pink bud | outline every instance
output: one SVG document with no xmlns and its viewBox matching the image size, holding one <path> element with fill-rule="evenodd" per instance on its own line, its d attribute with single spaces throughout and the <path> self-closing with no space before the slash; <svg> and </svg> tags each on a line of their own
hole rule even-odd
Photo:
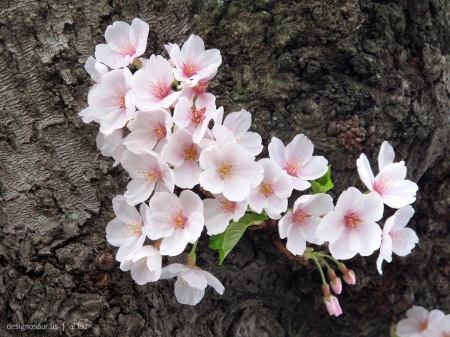
<svg viewBox="0 0 450 337">
<path fill-rule="evenodd" d="M 331 287 L 336 294 L 340 294 L 342 290 L 342 282 L 340 278 L 338 277 L 334 278 L 330 281 L 330 283 Z"/>
<path fill-rule="evenodd" d="M 335 315 L 336 317 L 342 314 L 342 310 L 339 304 L 338 299 L 334 296 L 328 296 L 323 298 L 323 302 L 324 302 L 330 315 Z"/>
<path fill-rule="evenodd" d="M 343 276 L 344 281 L 348 284 L 352 285 L 356 284 L 356 279 L 355 274 L 352 270 L 348 270 Z"/>
</svg>

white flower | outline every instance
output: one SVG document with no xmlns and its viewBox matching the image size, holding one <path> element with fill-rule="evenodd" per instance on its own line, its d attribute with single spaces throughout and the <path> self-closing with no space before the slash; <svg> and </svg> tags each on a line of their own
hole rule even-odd
<svg viewBox="0 0 450 337">
<path fill-rule="evenodd" d="M 126 150 L 123 154 L 121 161 L 122 166 L 128 171 L 132 180 L 128 183 L 127 190 L 124 195 L 128 204 L 131 205 L 135 205 L 148 199 L 155 188 L 155 185 L 161 185 L 165 187 L 162 191 L 173 192 L 174 188 L 174 181 L 173 172 L 166 163 L 160 163 L 156 156 L 149 154 L 142 154 L 138 155 Z"/>
<path fill-rule="evenodd" d="M 228 226 L 231 219 L 236 222 L 245 214 L 248 204 L 247 198 L 239 202 L 231 201 L 225 198 L 222 194 L 214 195 L 214 199 L 203 199 L 204 209 L 205 225 L 208 231 L 208 235 L 212 235 L 219 234 L 225 231 Z"/>
<path fill-rule="evenodd" d="M 161 279 L 166 279 L 174 277 L 178 277 L 175 286 L 175 295 L 179 303 L 184 304 L 195 305 L 199 303 L 204 296 L 205 290 L 208 285 L 212 286 L 221 296 L 224 291 L 224 287 L 218 279 L 210 273 L 201 269 L 198 267 L 193 267 L 191 268 L 185 265 L 175 263 L 165 267 L 162 270 Z"/>
<path fill-rule="evenodd" d="M 168 61 L 161 56 L 152 55 L 144 68 L 142 68 L 135 73 L 132 78 L 133 100 L 139 110 L 148 111 L 159 108 L 168 108 L 172 105 L 179 95 L 181 93 L 171 90 L 174 79 L 173 71 Z"/>
<path fill-rule="evenodd" d="M 113 167 L 118 165 L 122 157 L 123 153 L 126 149 L 126 145 L 123 145 L 122 130 L 114 130 L 110 135 L 106 135 L 100 132 L 97 134 L 96 141 L 97 147 L 101 152 L 102 156 L 111 157 L 115 160 Z"/>
<path fill-rule="evenodd" d="M 95 47 L 95 55 L 96 59 L 113 69 L 123 68 L 132 63 L 134 59 L 140 56 L 145 52 L 149 30 L 148 24 L 136 17 L 132 22 L 131 27 L 128 23 L 117 21 L 107 27 L 105 34 L 105 39 L 108 44 L 100 44 Z"/>
<path fill-rule="evenodd" d="M 441 319 L 431 319 L 431 317 L 433 313 L 433 311 L 437 311 L 439 310 L 433 310 L 430 314 L 430 321 L 427 329 L 423 331 L 423 337 L 446 337 L 450 336 L 450 315 L 447 315 Z M 439 311 L 440 312 L 443 316 L 443 313 Z"/>
<path fill-rule="evenodd" d="M 103 76 L 104 75 L 109 72 L 109 69 L 103 64 L 91 56 L 89 56 L 85 64 L 85 69 L 91 77 L 91 78 L 95 83 L 100 84 Z"/>
<path fill-rule="evenodd" d="M 131 275 L 134 281 L 139 285 L 143 285 L 149 282 L 154 282 L 159 280 L 161 275 L 162 265 L 162 257 L 158 250 L 153 248 L 153 246 L 146 245 L 132 253 L 124 259 L 122 261 L 119 268 L 123 271 L 131 271 Z"/>
<path fill-rule="evenodd" d="M 369 256 L 380 247 L 382 230 L 376 222 L 382 218 L 384 209 L 383 203 L 377 193 L 363 194 L 352 186 L 342 193 L 338 200 L 334 211 L 329 212 L 323 219 L 317 228 L 316 234 L 319 239 L 330 242 L 329 247 L 332 256 L 337 259 L 350 259 L 358 253 L 363 256 Z"/>
<path fill-rule="evenodd" d="M 172 120 L 168 111 L 164 109 L 158 109 L 148 112 L 136 111 L 134 119 L 127 124 L 127 127 L 131 132 L 123 142 L 130 151 L 137 154 L 148 153 L 159 155 L 162 149 L 167 143 L 166 137 L 171 134 Z"/>
<path fill-rule="evenodd" d="M 419 240 L 414 230 L 410 228 L 405 228 L 410 219 L 414 214 L 414 209 L 409 205 L 396 211 L 395 214 L 386 220 L 383 229 L 383 235 L 380 250 L 380 254 L 377 260 L 377 268 L 380 274 L 382 274 L 382 270 L 381 268 L 383 260 L 390 262 L 392 261 L 392 252 L 393 252 L 400 256 L 405 256 L 411 253 L 411 251 Z"/>
<path fill-rule="evenodd" d="M 160 248 L 160 254 L 165 255 L 174 256 L 182 253 L 188 243 L 193 243 L 199 238 L 204 226 L 203 204 L 199 196 L 190 190 L 183 190 L 179 197 L 172 193 L 162 192 L 155 193 L 150 200 L 150 214 L 148 218 L 147 233 L 148 237 L 152 240 L 163 238 Z"/>
<path fill-rule="evenodd" d="M 228 200 L 235 201 L 241 201 L 248 197 L 250 193 L 250 189 L 254 188 L 262 182 L 264 170 L 260 164 L 255 162 L 253 156 L 248 152 L 238 145 L 233 143 L 227 143 L 220 148 L 214 147 L 210 147 L 204 150 L 200 156 L 200 167 L 205 170 L 200 175 L 200 183 L 203 188 L 215 194 L 222 193 Z"/>
<path fill-rule="evenodd" d="M 440 335 L 433 335 L 435 334 L 427 335 L 423 334 L 432 323 L 441 321 L 445 315 L 441 311 L 437 310 L 433 310 L 430 312 L 422 307 L 414 306 L 406 312 L 407 318 L 402 320 L 398 323 L 396 328 L 396 332 L 399 337 L 437 337 Z"/>
<path fill-rule="evenodd" d="M 313 180 L 321 177 L 328 171 L 328 161 L 322 156 L 312 156 L 314 148 L 313 144 L 307 137 L 301 134 L 294 137 L 294 140 L 285 147 L 279 138 L 273 137 L 268 147 L 270 158 L 275 161 L 278 165 L 288 173 L 293 181 L 293 188 L 300 191 L 305 190 L 311 186 L 308 180 Z"/>
<path fill-rule="evenodd" d="M 392 146 L 386 141 L 382 144 L 378 158 L 379 173 L 375 178 L 366 155 L 362 153 L 360 157 L 357 161 L 357 168 L 361 179 L 370 191 L 378 193 L 385 204 L 390 207 L 395 208 L 400 208 L 412 203 L 416 200 L 416 194 L 418 187 L 416 183 L 405 179 L 407 171 L 404 161 L 397 163 L 393 163 L 395 156 Z"/>
<path fill-rule="evenodd" d="M 88 103 L 93 116 L 100 119 L 100 131 L 108 136 L 115 130 L 123 127 L 133 116 L 135 112 L 135 107 L 132 101 L 132 92 L 129 83 L 132 75 L 128 68 L 111 71 L 102 77 L 102 83 L 97 86 L 88 96 Z"/>
<path fill-rule="evenodd" d="M 215 101 L 215 96 L 211 94 L 207 93 L 197 99 L 194 107 L 192 101 L 184 97 L 180 98 L 175 107 L 173 119 L 174 123 L 180 128 L 189 130 L 193 135 L 193 139 L 194 143 L 199 143 L 205 134 L 208 124 L 216 110 Z"/>
<path fill-rule="evenodd" d="M 253 132 L 248 132 L 251 125 L 251 114 L 243 108 L 241 111 L 228 114 L 222 124 L 222 120 L 223 110 L 219 111 L 219 109 L 215 119 L 215 125 L 221 124 L 230 130 L 233 134 L 237 143 L 249 152 L 254 156 L 257 156 L 263 149 L 261 136 L 257 133 Z"/>
<path fill-rule="evenodd" d="M 325 243 L 316 234 L 316 230 L 322 219 L 321 217 L 334 210 L 334 207 L 331 196 L 327 194 L 315 194 L 313 195 L 304 195 L 300 197 L 294 202 L 293 211 L 288 211 L 280 220 L 278 224 L 280 236 L 283 239 L 287 237 L 287 242 L 286 247 L 293 255 L 302 255 L 306 248 L 306 242 L 308 242 L 319 245 Z"/>
<path fill-rule="evenodd" d="M 291 196 L 293 188 L 291 179 L 286 172 L 281 170 L 273 160 L 267 158 L 257 161 L 264 168 L 264 176 L 262 181 L 259 186 L 251 190 L 248 199 L 251 209 L 260 214 L 264 208 L 268 216 L 273 219 L 277 219 L 281 218 L 281 213 L 286 211 L 288 202 L 287 203 L 287 198 Z"/>
<path fill-rule="evenodd" d="M 190 132 L 184 129 L 178 129 L 168 137 L 168 142 L 161 151 L 161 162 L 167 162 L 174 166 L 174 180 L 176 185 L 182 188 L 191 188 L 198 184 L 200 175 L 202 171 L 199 165 L 198 159 L 202 150 L 198 145 L 193 142 L 192 135 Z"/>
<path fill-rule="evenodd" d="M 114 246 L 120 247 L 115 258 L 119 261 L 121 261 L 132 253 L 141 248 L 145 240 L 146 234 L 144 228 L 147 224 L 147 211 L 148 207 L 144 202 L 140 205 L 140 215 L 135 207 L 127 204 L 125 198 L 120 195 L 113 199 L 113 208 L 116 215 L 116 218 L 109 222 L 106 228 L 106 238 L 109 243 Z"/>
<path fill-rule="evenodd" d="M 211 77 L 212 74 L 215 74 L 222 61 L 220 51 L 216 49 L 205 50 L 203 41 L 199 36 L 191 35 L 187 41 L 183 45 L 181 49 L 177 44 L 173 45 L 170 51 L 170 56 L 172 61 L 175 66 L 173 70 L 176 80 L 183 81 L 188 85 L 192 87 L 196 86 L 199 80 Z"/>
</svg>

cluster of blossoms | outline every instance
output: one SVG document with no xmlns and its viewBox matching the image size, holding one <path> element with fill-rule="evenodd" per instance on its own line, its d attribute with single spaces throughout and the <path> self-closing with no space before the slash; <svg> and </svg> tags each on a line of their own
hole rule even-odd
<svg viewBox="0 0 450 337">
<path fill-rule="evenodd" d="M 441 310 L 433 310 L 430 312 L 424 308 L 419 306 L 414 306 L 406 312 L 407 317 L 399 322 L 396 327 L 396 333 L 398 337 L 446 337 L 450 336 L 450 315 L 445 315 Z"/>
<path fill-rule="evenodd" d="M 131 179 L 124 194 L 112 199 L 116 217 L 106 226 L 107 240 L 111 245 L 119 247 L 116 257 L 123 271 L 129 271 L 138 285 L 176 277 L 175 294 L 179 303 L 195 305 L 202 299 L 207 285 L 211 285 L 220 295 L 225 289 L 216 277 L 196 266 L 195 249 L 204 227 L 210 236 L 224 233 L 232 222 L 237 222 L 247 214 L 262 214 L 278 221 L 280 237 L 287 240 L 286 247 L 293 254 L 312 259 L 317 265 L 321 274 L 324 300 L 330 314 L 338 316 L 342 311 L 323 274 L 321 264 L 327 268 L 331 286 L 336 295 L 342 291 L 342 283 L 325 259 L 335 261 L 348 284 L 355 284 L 355 274 L 336 259 L 349 259 L 358 254 L 368 256 L 381 247 L 377 265 L 380 272 L 382 260 L 391 261 L 392 251 L 401 256 L 407 255 L 418 241 L 413 229 L 404 228 L 414 212 L 409 204 L 414 202 L 417 185 L 406 179 L 405 162 L 394 163 L 394 151 L 387 142 L 383 142 L 378 160 L 380 172 L 375 178 L 364 153 L 357 161 L 359 175 L 371 193 L 363 194 L 353 186 L 342 193 L 335 206 L 331 197 L 324 193 L 302 195 L 294 202 L 293 209 L 288 209 L 288 200 L 293 190 L 304 191 L 312 187 L 310 182 L 328 173 L 328 162 L 323 156 L 313 156 L 314 146 L 306 136 L 299 134 L 286 146 L 274 136 L 268 146 L 269 158 L 254 160 L 263 150 L 261 135 L 248 131 L 251 125 L 251 114 L 245 110 L 224 114 L 223 107 L 216 107 L 216 97 L 207 90 L 222 61 L 219 49 L 206 50 L 200 37 L 193 35 L 181 46 L 170 44 L 165 46 L 170 59 L 154 54 L 149 59 L 141 58 L 146 48 L 149 25 L 135 18 L 131 25 L 118 21 L 106 29 L 106 44 L 96 45 L 95 58 L 89 57 L 85 66 L 95 84 L 88 93 L 88 107 L 79 114 L 86 123 L 94 121 L 101 125 L 96 144 L 104 156 L 110 156 L 128 172 Z M 183 253 L 188 244 L 194 244 L 185 264 L 173 264 L 162 267 L 162 256 L 175 256 Z M 384 223 L 383 231 L 377 223 L 383 217 L 384 205 L 400 209 Z M 332 256 L 306 248 L 310 244 L 323 245 L 326 241 Z M 199 184 L 200 194 L 190 191 Z"/>
</svg>

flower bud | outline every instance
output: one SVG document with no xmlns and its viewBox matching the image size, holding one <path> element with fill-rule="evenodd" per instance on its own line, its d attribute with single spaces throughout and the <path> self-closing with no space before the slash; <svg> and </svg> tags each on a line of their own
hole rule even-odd
<svg viewBox="0 0 450 337">
<path fill-rule="evenodd" d="M 352 285 L 356 284 L 356 279 L 355 274 L 352 270 L 348 270 L 348 272 L 343 275 L 343 278 L 346 283 Z"/>
<path fill-rule="evenodd" d="M 342 310 L 339 304 L 338 299 L 334 296 L 327 296 L 323 298 L 323 302 L 324 302 L 330 315 L 335 315 L 336 317 L 342 314 Z"/>
<path fill-rule="evenodd" d="M 324 297 L 328 297 L 332 295 L 331 294 L 329 286 L 326 282 L 325 284 L 322 285 L 322 289 L 324 296 Z"/>
<path fill-rule="evenodd" d="M 340 294 L 342 290 L 342 282 L 340 278 L 338 277 L 334 278 L 330 281 L 330 283 L 331 287 L 336 294 Z"/>
</svg>

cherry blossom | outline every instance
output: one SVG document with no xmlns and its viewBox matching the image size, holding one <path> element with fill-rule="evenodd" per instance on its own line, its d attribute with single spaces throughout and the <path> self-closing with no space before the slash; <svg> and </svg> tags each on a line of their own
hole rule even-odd
<svg viewBox="0 0 450 337">
<path fill-rule="evenodd" d="M 172 105 L 179 95 L 180 93 L 172 90 L 172 84 L 174 80 L 173 70 L 168 61 L 161 56 L 152 55 L 146 66 L 139 70 L 134 74 L 132 79 L 133 101 L 138 109 L 144 111 L 148 111 L 159 108 L 168 108 Z"/>
<path fill-rule="evenodd" d="M 251 189 L 255 188 L 262 182 L 264 170 L 261 164 L 255 162 L 253 156 L 237 144 L 231 143 L 227 143 L 220 148 L 214 147 L 210 147 L 204 150 L 200 156 L 200 165 L 205 171 L 200 174 L 200 183 L 203 188 L 214 194 L 222 193 L 229 201 L 241 201 L 248 197 Z"/>
<path fill-rule="evenodd" d="M 334 207 L 331 196 L 326 194 L 315 194 L 313 195 L 304 195 L 298 198 L 294 203 L 292 211 L 288 211 L 280 220 L 278 224 L 280 236 L 283 239 L 287 237 L 287 242 L 286 247 L 293 255 L 302 255 L 306 248 L 306 242 L 320 245 L 324 243 L 316 234 L 316 230 L 322 219 L 321 217 L 332 211 Z"/>
<path fill-rule="evenodd" d="M 162 257 L 158 250 L 152 246 L 146 245 L 137 250 L 121 261 L 120 268 L 123 271 L 131 271 L 131 275 L 134 281 L 139 285 L 143 285 L 149 282 L 154 282 L 159 280 L 161 275 L 162 265 Z"/>
<path fill-rule="evenodd" d="M 173 126 L 172 120 L 168 111 L 164 109 L 157 109 L 150 112 L 137 111 L 133 120 L 126 125 L 131 132 L 123 142 L 130 151 L 137 154 L 148 153 L 159 155 L 162 149 L 167 143 L 167 136 L 171 134 L 172 124 Z"/>
<path fill-rule="evenodd" d="M 108 136 L 115 130 L 123 127 L 133 116 L 135 112 L 135 107 L 132 101 L 132 95 L 131 88 L 129 84 L 132 75 L 128 68 L 114 70 L 106 74 L 102 78 L 102 82 L 88 97 L 88 102 L 93 116 L 100 119 L 100 131 Z"/>
<path fill-rule="evenodd" d="M 380 274 L 382 274 L 382 270 L 381 268 L 383 260 L 390 262 L 392 261 L 392 252 L 393 252 L 400 256 L 405 256 L 411 253 L 411 251 L 419 240 L 414 230 L 410 228 L 405 228 L 410 219 L 414 214 L 414 209 L 409 205 L 396 211 L 396 213 L 385 221 L 383 229 L 383 235 L 380 250 L 380 254 L 377 260 L 377 268 Z"/>
<path fill-rule="evenodd" d="M 322 156 L 312 156 L 314 147 L 309 138 L 301 134 L 294 137 L 294 140 L 285 147 L 279 138 L 273 137 L 268 147 L 270 158 L 275 161 L 278 165 L 288 173 L 293 181 L 293 188 L 300 191 L 305 190 L 311 186 L 308 180 L 313 180 L 321 177 L 328 171 L 328 161 Z"/>
<path fill-rule="evenodd" d="M 227 200 L 222 194 L 216 194 L 214 199 L 203 199 L 204 209 L 205 225 L 208 231 L 208 235 L 212 235 L 219 234 L 225 231 L 228 226 L 231 219 L 236 222 L 245 214 L 248 204 L 247 198 L 239 202 Z"/>
<path fill-rule="evenodd" d="M 180 98 L 174 109 L 173 121 L 180 128 L 189 130 L 193 135 L 193 142 L 198 144 L 205 134 L 209 123 L 216 111 L 215 100 L 215 96 L 208 93 L 203 95 L 197 99 L 194 107 L 192 101 L 186 98 Z"/>
<path fill-rule="evenodd" d="M 103 64 L 91 56 L 89 56 L 85 64 L 85 69 L 91 77 L 91 78 L 95 83 L 100 84 L 103 76 L 104 75 L 109 72 L 109 69 Z"/>
<path fill-rule="evenodd" d="M 183 83 L 182 84 L 182 90 L 180 94 L 180 97 L 185 97 L 192 101 L 194 98 L 198 98 L 202 99 L 207 93 L 208 86 L 210 85 L 210 80 L 216 75 L 217 71 L 217 70 L 213 73 L 212 73 L 207 77 L 198 81 L 198 82 L 195 86 L 191 87 L 190 86 Z"/>
<path fill-rule="evenodd" d="M 177 44 L 173 45 L 170 51 L 170 56 L 172 61 L 175 66 L 173 70 L 176 80 L 183 81 L 188 85 L 192 87 L 196 86 L 200 79 L 210 78 L 212 74 L 215 74 L 222 61 L 222 58 L 219 50 L 213 49 L 205 50 L 203 41 L 199 36 L 191 35 L 187 41 L 183 45 L 181 49 Z"/>
<path fill-rule="evenodd" d="M 402 320 L 398 323 L 396 328 L 396 332 L 399 337 L 420 337 L 424 336 L 437 337 L 440 335 L 429 334 L 431 335 L 425 335 L 425 331 L 429 332 L 427 328 L 434 323 L 442 320 L 446 316 L 441 311 L 437 310 L 433 310 L 430 312 L 424 308 L 418 306 L 414 306 L 406 312 L 407 318 Z"/>
<path fill-rule="evenodd" d="M 193 243 L 199 238 L 204 226 L 203 204 L 199 196 L 190 190 L 183 190 L 178 198 L 175 194 L 164 192 L 157 192 L 150 200 L 150 214 L 148 218 L 148 225 L 147 235 L 152 240 L 163 238 L 160 248 L 160 254 L 165 255 L 174 256 L 182 253 L 188 243 Z"/>
<path fill-rule="evenodd" d="M 179 303 L 183 304 L 194 305 L 198 304 L 204 296 L 207 285 L 211 286 L 221 295 L 223 295 L 224 287 L 218 279 L 210 273 L 201 269 L 197 266 L 193 267 L 189 267 L 185 265 L 175 263 L 162 268 L 161 279 L 167 279 L 177 277 L 177 280 L 175 284 L 175 295 Z"/>
<path fill-rule="evenodd" d="M 405 180 L 407 170 L 404 161 L 397 163 L 393 163 L 395 155 L 393 147 L 386 141 L 382 144 L 378 158 L 379 173 L 375 178 L 366 155 L 362 153 L 360 157 L 357 161 L 357 167 L 360 178 L 370 191 L 378 193 L 385 204 L 390 207 L 395 208 L 400 208 L 412 203 L 416 200 L 416 193 L 418 189 L 417 184 L 409 180 Z"/>
<path fill-rule="evenodd" d="M 324 295 L 323 301 L 328 311 L 329 315 L 333 315 L 337 317 L 338 316 L 342 314 L 342 310 L 336 297 L 331 295 L 330 290 L 328 284 L 326 284 L 326 283 L 322 285 L 322 288 Z"/>
<path fill-rule="evenodd" d="M 149 154 L 142 154 L 138 155 L 126 150 L 123 154 L 121 161 L 122 166 L 128 171 L 130 176 L 132 179 L 127 186 L 127 190 L 124 195 L 128 204 L 131 205 L 135 205 L 148 199 L 157 185 L 162 185 L 162 191 L 173 192 L 174 188 L 174 183 L 173 172 L 166 163 L 160 163 L 156 156 Z"/>
<path fill-rule="evenodd" d="M 260 214 L 264 208 L 268 216 L 273 219 L 277 219 L 281 218 L 281 213 L 286 211 L 288 202 L 287 203 L 287 198 L 291 196 L 292 192 L 292 181 L 285 171 L 282 171 L 273 160 L 267 158 L 257 161 L 264 168 L 264 176 L 262 182 L 255 188 L 251 190 L 248 199 L 251 209 Z"/>
<path fill-rule="evenodd" d="M 352 186 L 342 193 L 338 200 L 334 211 L 327 214 L 317 228 L 316 234 L 319 239 L 330 242 L 329 247 L 332 256 L 337 259 L 350 259 L 358 253 L 363 256 L 369 256 L 380 247 L 382 230 L 376 222 L 382 218 L 384 208 L 381 200 L 377 193 L 372 192 L 368 194 L 363 194 Z"/>
<path fill-rule="evenodd" d="M 106 135 L 100 132 L 97 134 L 96 141 L 97 147 L 101 152 L 102 156 L 111 157 L 115 160 L 113 167 L 118 165 L 122 157 L 123 153 L 126 149 L 126 147 L 123 143 L 122 130 L 114 130 L 110 135 Z"/>
<path fill-rule="evenodd" d="M 233 134 L 237 143 L 249 152 L 254 156 L 257 156 L 263 149 L 261 136 L 257 133 L 253 132 L 247 132 L 250 128 L 251 124 L 251 114 L 243 108 L 242 110 L 237 112 L 233 112 L 227 115 L 222 124 L 223 109 L 222 113 L 218 113 L 215 119 L 215 124 L 221 124 L 230 130 Z"/>
<path fill-rule="evenodd" d="M 105 34 L 105 39 L 108 44 L 100 44 L 95 47 L 95 55 L 96 59 L 113 69 L 123 68 L 134 62 L 133 61 L 144 53 L 147 45 L 147 39 L 149 31 L 149 27 L 147 23 L 135 17 L 132 22 L 131 27 L 128 23 L 117 21 L 107 27 Z"/>
<path fill-rule="evenodd" d="M 198 145 L 193 142 L 191 133 L 184 129 L 178 129 L 168 137 L 168 142 L 163 149 L 161 153 L 161 161 L 167 162 L 174 166 L 174 180 L 176 185 L 182 188 L 191 188 L 198 184 L 200 175 L 202 171 L 198 162 L 202 150 Z"/>
<path fill-rule="evenodd" d="M 148 206 L 144 203 L 141 204 L 139 213 L 134 206 L 128 205 L 124 197 L 120 195 L 112 200 L 114 212 L 115 212 L 116 218 L 109 222 L 106 228 L 106 238 L 109 243 L 114 246 L 120 247 L 115 258 L 119 261 L 123 261 L 122 260 L 143 246 L 146 236 L 144 227 L 148 224 L 147 213 Z"/>
<path fill-rule="evenodd" d="M 450 315 L 447 315 L 441 319 L 437 319 L 432 321 L 430 319 L 429 325 L 427 329 L 423 331 L 423 337 L 449 337 L 450 335 Z M 437 311 L 439 310 L 433 310 L 430 314 L 430 318 L 433 311 Z"/>
</svg>

